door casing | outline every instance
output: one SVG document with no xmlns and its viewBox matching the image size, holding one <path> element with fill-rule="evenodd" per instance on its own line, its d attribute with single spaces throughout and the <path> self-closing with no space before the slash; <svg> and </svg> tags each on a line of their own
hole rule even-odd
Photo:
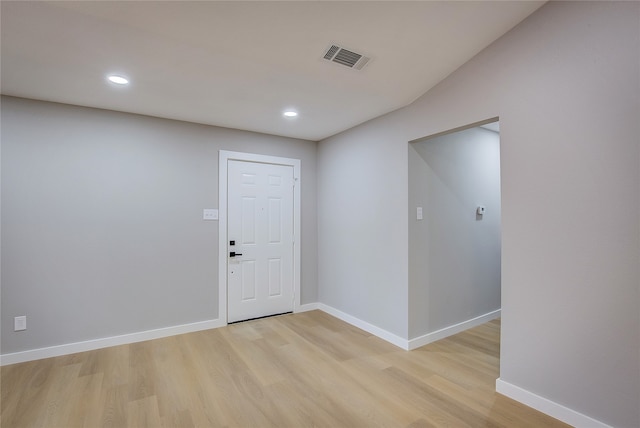
<svg viewBox="0 0 640 428">
<path fill-rule="evenodd" d="M 298 312 L 300 308 L 300 273 L 301 261 L 300 257 L 301 213 L 300 194 L 301 196 L 300 160 L 296 159 L 221 150 L 219 154 L 219 247 L 218 270 L 218 288 L 219 292 L 218 303 L 218 319 L 227 325 L 227 283 L 228 259 L 227 255 L 228 245 L 227 225 L 228 219 L 227 215 L 228 177 L 228 160 L 235 160 L 271 164 L 292 166 L 294 173 L 294 193 L 293 214 L 294 228 L 293 235 L 294 245 L 293 249 L 294 267 L 293 289 L 294 295 L 294 301 L 293 308 L 294 312 Z"/>
</svg>

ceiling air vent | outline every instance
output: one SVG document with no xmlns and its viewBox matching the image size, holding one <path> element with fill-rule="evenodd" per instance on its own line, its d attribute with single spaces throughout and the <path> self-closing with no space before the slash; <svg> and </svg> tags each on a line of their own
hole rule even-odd
<svg viewBox="0 0 640 428">
<path fill-rule="evenodd" d="M 331 45 L 326 51 L 323 57 L 324 59 L 341 64 L 350 68 L 354 68 L 360 71 L 369 61 L 371 59 L 361 54 L 356 53 L 336 45 Z"/>
</svg>

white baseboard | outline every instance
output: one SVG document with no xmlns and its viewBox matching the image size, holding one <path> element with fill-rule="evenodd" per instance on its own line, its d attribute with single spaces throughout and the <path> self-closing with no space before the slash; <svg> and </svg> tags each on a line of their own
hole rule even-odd
<svg viewBox="0 0 640 428">
<path fill-rule="evenodd" d="M 226 322 L 217 319 L 169 327 L 145 331 L 122 335 L 79 342 L 6 354 L 0 356 L 0 366 L 65 355 L 99 349 L 114 346 L 139 342 L 181 334 L 216 328 L 226 325 Z"/>
<path fill-rule="evenodd" d="M 114 346 L 139 342 L 198 331 L 222 327 L 228 325 L 224 321 L 217 319 L 157 329 L 104 338 L 47 347 L 0 355 L 0 366 L 13 364 L 47 358 L 94 350 Z M 319 303 L 311 303 L 300 305 L 295 311 L 296 313 L 309 311 L 319 309 Z"/>
<path fill-rule="evenodd" d="M 498 378 L 496 381 L 496 391 L 501 394 L 546 414 L 570 425 L 577 427 L 604 428 L 611 428 L 611 426 L 552 401 L 521 388 Z"/>
<path fill-rule="evenodd" d="M 408 351 L 408 341 L 396 335 L 369 323 L 322 303 L 318 303 L 318 309 L 323 311 L 352 325 L 370 333 L 399 347 Z"/>
<path fill-rule="evenodd" d="M 412 350 L 463 331 L 480 325 L 497 318 L 501 317 L 501 310 L 499 309 L 488 313 L 466 321 L 429 333 L 419 337 L 408 340 L 408 349 Z"/>
<path fill-rule="evenodd" d="M 0 355 L 0 366 L 65 355 L 120 345 L 127 344 L 220 327 L 227 325 L 224 321 L 217 319 L 133 333 L 122 335 L 48 347 Z M 322 303 L 307 303 L 299 306 L 294 312 L 299 313 L 314 310 L 321 310 L 352 325 L 370 333 L 405 350 L 411 350 L 483 323 L 500 316 L 499 310 L 414 339 L 408 340 L 394 334 L 374 325 Z"/>
<path fill-rule="evenodd" d="M 306 304 L 301 304 L 298 308 L 294 309 L 294 313 L 298 313 L 310 311 L 319 309 L 319 304 L 317 303 L 310 303 Z"/>
</svg>

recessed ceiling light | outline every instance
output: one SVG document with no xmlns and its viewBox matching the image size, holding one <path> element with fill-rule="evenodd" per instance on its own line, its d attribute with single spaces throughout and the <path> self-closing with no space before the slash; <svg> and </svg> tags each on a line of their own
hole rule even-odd
<svg viewBox="0 0 640 428">
<path fill-rule="evenodd" d="M 287 111 L 286 111 L 282 114 L 286 117 L 290 117 L 290 118 L 298 116 L 298 113 L 295 111 L 289 110 Z"/>
<path fill-rule="evenodd" d="M 122 76 L 116 75 L 110 75 L 109 77 L 108 75 L 108 80 L 113 83 L 120 85 L 125 85 L 129 83 L 129 80 L 126 78 Z"/>
</svg>

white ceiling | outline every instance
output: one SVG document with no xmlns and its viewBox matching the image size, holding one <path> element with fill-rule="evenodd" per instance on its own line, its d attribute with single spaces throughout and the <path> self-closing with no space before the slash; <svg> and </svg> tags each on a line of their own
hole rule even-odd
<svg viewBox="0 0 640 428">
<path fill-rule="evenodd" d="M 545 2 L 505 1 L 452 1 L 370 2 L 366 1 L 230 2 L 139 1 L 17 2 L 1 1 L 1 89 L 3 94 L 162 117 L 318 141 L 410 103 L 541 6 Z M 325 50 L 333 43 L 373 58 L 361 72 L 322 59 Z M 125 89 L 106 82 L 105 75 L 116 72 L 128 76 L 132 83 Z M 301 114 L 295 119 L 284 118 L 281 113 L 291 107 Z"/>
</svg>

